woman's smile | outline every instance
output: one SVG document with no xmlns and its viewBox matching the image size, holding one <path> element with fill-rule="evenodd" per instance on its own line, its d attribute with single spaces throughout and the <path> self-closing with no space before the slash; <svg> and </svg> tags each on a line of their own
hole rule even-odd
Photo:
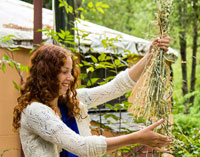
<svg viewBox="0 0 200 157">
<path fill-rule="evenodd" d="M 63 84 L 62 82 L 62 86 L 66 91 L 68 89 L 69 85 L 69 83 L 64 82 Z"/>
</svg>

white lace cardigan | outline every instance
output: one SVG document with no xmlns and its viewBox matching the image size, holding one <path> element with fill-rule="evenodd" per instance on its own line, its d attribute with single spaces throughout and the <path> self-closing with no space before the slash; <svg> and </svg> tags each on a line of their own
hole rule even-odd
<svg viewBox="0 0 200 157">
<path fill-rule="evenodd" d="M 102 104 L 108 101 L 118 97 L 131 90 L 135 84 L 131 79 L 128 74 L 128 70 L 127 70 L 117 75 L 113 80 L 104 85 L 92 88 L 88 88 L 78 89 L 77 91 L 80 102 L 81 113 L 82 117 L 87 117 L 86 119 L 82 119 L 76 116 L 76 120 L 80 134 L 80 135 L 77 134 L 65 125 L 59 117 L 51 108 L 43 104 L 36 102 L 34 102 L 27 106 L 22 113 L 21 118 L 20 137 L 22 145 L 23 150 L 26 157 L 59 157 L 59 153 L 62 148 L 68 151 L 81 157 L 92 157 L 101 156 L 105 154 L 107 149 L 107 146 L 105 141 L 105 137 L 101 136 L 92 136 L 90 130 L 90 120 L 87 112 L 89 108 Z"/>
</svg>

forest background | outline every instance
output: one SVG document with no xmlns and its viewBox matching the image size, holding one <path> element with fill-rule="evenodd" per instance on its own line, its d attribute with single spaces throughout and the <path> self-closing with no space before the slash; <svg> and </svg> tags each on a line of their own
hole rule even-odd
<svg viewBox="0 0 200 157">
<path fill-rule="evenodd" d="M 200 120 L 199 122 L 200 114 L 200 52 L 199 48 L 200 16 L 200 0 L 174 0 L 173 3 L 172 15 L 170 17 L 170 21 L 169 36 L 173 38 L 170 46 L 179 52 L 178 60 L 172 65 L 173 73 L 173 108 L 172 112 L 174 117 L 174 127 L 173 132 L 176 138 L 182 141 L 181 146 L 175 150 L 175 154 L 183 156 L 198 156 L 200 153 Z M 124 33 L 152 41 L 158 33 L 158 29 L 155 24 L 156 19 L 155 14 L 157 10 L 156 0 L 109 0 L 111 1 L 103 0 L 77 0 L 76 3 L 77 7 L 85 9 L 79 15 L 82 19 L 117 30 Z M 50 9 L 52 8 L 52 0 L 43 0 L 43 6 Z M 31 3 L 33 3 L 33 0 L 22 0 Z"/>
</svg>

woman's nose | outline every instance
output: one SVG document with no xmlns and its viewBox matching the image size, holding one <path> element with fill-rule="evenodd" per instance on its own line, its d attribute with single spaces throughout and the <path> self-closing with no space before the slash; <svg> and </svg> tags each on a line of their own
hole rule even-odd
<svg viewBox="0 0 200 157">
<path fill-rule="evenodd" d="M 68 80 L 73 81 L 73 77 L 72 74 L 69 74 L 67 77 Z"/>
</svg>

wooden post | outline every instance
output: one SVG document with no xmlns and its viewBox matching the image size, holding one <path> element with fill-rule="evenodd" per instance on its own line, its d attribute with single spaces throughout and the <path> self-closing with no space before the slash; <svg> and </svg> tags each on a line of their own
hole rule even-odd
<svg viewBox="0 0 200 157">
<path fill-rule="evenodd" d="M 43 0 L 34 0 L 34 33 L 33 42 L 34 46 L 36 44 L 41 44 L 42 40 L 42 32 L 38 32 L 38 29 L 42 29 L 42 12 Z"/>
</svg>

